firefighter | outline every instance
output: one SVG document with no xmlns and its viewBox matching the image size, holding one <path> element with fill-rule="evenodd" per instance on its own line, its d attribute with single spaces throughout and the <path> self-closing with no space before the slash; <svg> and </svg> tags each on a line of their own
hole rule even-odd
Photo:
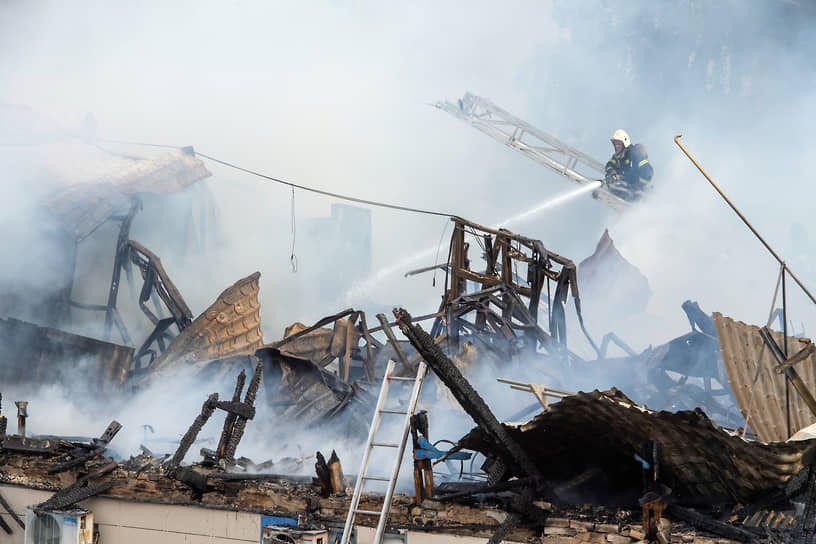
<svg viewBox="0 0 816 544">
<path fill-rule="evenodd" d="M 632 145 L 628 135 L 623 129 L 617 129 L 611 139 L 615 152 L 606 165 L 606 174 L 605 181 L 610 190 L 630 200 L 637 200 L 644 192 L 652 187 L 653 168 L 649 162 L 645 147 L 641 144 Z M 621 188 L 625 190 L 617 193 L 614 188 Z"/>
</svg>

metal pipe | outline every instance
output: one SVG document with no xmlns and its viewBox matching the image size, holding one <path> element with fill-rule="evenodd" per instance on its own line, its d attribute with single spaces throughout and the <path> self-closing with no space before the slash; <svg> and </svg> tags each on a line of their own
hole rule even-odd
<svg viewBox="0 0 816 544">
<path fill-rule="evenodd" d="M 775 342 L 768 327 L 762 327 L 759 332 L 765 345 L 769 347 L 771 353 L 781 367 L 781 369 L 786 375 L 813 415 L 816 415 L 816 400 L 810 392 L 795 369 L 792 365 L 783 365 L 787 362 L 780 348 Z"/>
<path fill-rule="evenodd" d="M 787 339 L 787 329 L 786 306 L 786 282 L 785 265 L 783 262 L 782 267 L 782 318 L 783 322 L 782 326 L 783 332 L 783 353 L 786 359 L 788 358 Z M 791 437 L 790 397 L 790 378 L 786 372 L 785 389 L 786 423 L 787 436 Z"/>
<path fill-rule="evenodd" d="M 16 401 L 15 404 L 18 410 L 18 435 L 22 437 L 26 437 L 26 427 L 27 409 L 28 401 Z"/>
<path fill-rule="evenodd" d="M 816 299 L 807 289 L 793 272 L 787 267 L 785 263 L 780 257 L 748 221 L 745 217 L 736 207 L 689 153 L 677 140 L 682 137 L 682 133 L 675 136 L 674 141 L 720 195 L 751 231 L 772 255 L 785 269 L 813 303 L 816 304 Z"/>
</svg>

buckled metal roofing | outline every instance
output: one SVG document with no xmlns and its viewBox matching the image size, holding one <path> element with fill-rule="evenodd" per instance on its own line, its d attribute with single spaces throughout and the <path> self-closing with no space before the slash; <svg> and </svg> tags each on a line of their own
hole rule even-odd
<svg viewBox="0 0 816 544">
<path fill-rule="evenodd" d="M 749 427 L 758 439 L 765 442 L 782 441 L 788 439 L 785 375 L 775 371 L 777 363 L 760 336 L 759 327 L 734 320 L 716 312 L 713 316 L 723 360 L 728 376 L 728 382 Z M 790 386 L 788 395 L 790 406 L 790 426 L 791 434 L 815 422 L 816 418 L 799 396 L 794 388 Z M 796 365 L 796 370 L 809 391 L 816 391 L 816 355 L 812 355 Z M 800 350 L 801 339 L 788 337 L 789 355 Z M 784 340 L 781 332 L 771 332 L 775 342 L 782 347 Z"/>
</svg>

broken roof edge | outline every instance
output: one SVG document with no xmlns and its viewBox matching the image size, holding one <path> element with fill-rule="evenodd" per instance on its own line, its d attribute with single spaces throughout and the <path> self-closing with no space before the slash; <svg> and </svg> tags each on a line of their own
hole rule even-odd
<svg viewBox="0 0 816 544">
<path fill-rule="evenodd" d="M 212 304 L 175 338 L 159 358 L 152 363 L 145 378 L 183 362 L 195 363 L 215 360 L 236 355 L 253 355 L 257 349 L 263 346 L 263 337 L 260 325 L 259 279 L 262 273 L 258 271 L 240 279 L 221 293 Z"/>
<path fill-rule="evenodd" d="M 732 319 L 714 311 L 713 318 L 730 387 L 748 427 L 752 430 L 758 439 L 764 442 L 780 442 L 788 439 L 786 399 L 786 375 L 776 371 L 777 364 L 760 335 L 760 327 Z M 790 430 L 792 434 L 816 422 L 816 418 L 799 394 L 790 394 Z M 811 392 L 816 391 L 816 354 L 811 353 L 803 362 L 795 367 L 805 387 Z M 797 344 L 810 342 L 811 340 L 787 336 L 787 344 L 791 346 L 790 355 L 798 352 Z M 770 335 L 779 346 L 786 342 L 782 332 L 771 331 Z"/>
</svg>

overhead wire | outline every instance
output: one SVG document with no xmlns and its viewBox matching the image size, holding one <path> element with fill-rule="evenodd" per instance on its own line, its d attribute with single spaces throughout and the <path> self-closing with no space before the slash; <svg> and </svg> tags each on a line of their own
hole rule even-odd
<svg viewBox="0 0 816 544">
<path fill-rule="evenodd" d="M 447 217 L 452 217 L 456 214 L 399 205 L 341 194 L 299 184 L 269 175 L 237 165 L 197 151 L 193 150 L 194 154 L 219 164 L 277 183 L 298 189 L 351 202 L 415 213 Z M 144 146 L 173 149 L 181 149 L 181 146 L 131 141 L 111 140 L 99 140 L 106 142 L 119 144 Z"/>
<path fill-rule="evenodd" d="M 244 168 L 239 166 L 196 151 L 195 154 L 220 164 L 278 183 L 303 190 L 348 201 L 375 206 L 422 214 L 449 217 L 453 217 L 454 214 L 410 207 L 354 197 L 293 183 L 288 181 L 263 174 L 259 172 Z"/>
</svg>

